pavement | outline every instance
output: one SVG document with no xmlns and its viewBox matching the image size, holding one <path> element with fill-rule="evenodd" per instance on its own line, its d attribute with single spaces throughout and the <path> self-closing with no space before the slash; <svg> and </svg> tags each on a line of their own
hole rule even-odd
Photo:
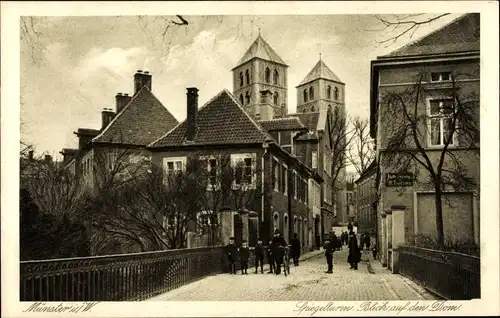
<svg viewBox="0 0 500 318">
<path fill-rule="evenodd" d="M 334 301 L 391 300 L 423 300 L 436 299 L 433 295 L 410 280 L 400 275 L 394 274 L 372 259 L 370 253 L 366 252 L 357 270 L 351 270 L 347 260 L 347 250 L 344 246 L 343 251 L 335 251 L 334 256 L 334 265 L 333 274 L 325 273 L 327 267 L 326 260 L 321 251 L 314 251 L 303 255 L 298 267 L 292 265 L 290 275 L 286 277 L 282 274 L 280 275 L 255 273 L 253 268 L 249 269 L 248 275 L 240 275 L 222 274 L 208 277 L 152 298 L 147 301 L 300 301 Z"/>
</svg>

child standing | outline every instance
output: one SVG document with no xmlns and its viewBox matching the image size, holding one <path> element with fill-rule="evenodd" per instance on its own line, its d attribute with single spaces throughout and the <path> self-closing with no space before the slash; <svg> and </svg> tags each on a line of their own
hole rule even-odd
<svg viewBox="0 0 500 318">
<path fill-rule="evenodd" d="M 242 245 L 239 249 L 239 253 L 241 268 L 242 275 L 246 275 L 247 273 L 248 268 L 249 252 L 248 246 L 246 241 L 242 241 Z"/>
<path fill-rule="evenodd" d="M 259 265 L 260 264 L 261 273 L 263 273 L 263 269 L 264 253 L 263 243 L 261 239 L 258 239 L 258 241 L 255 247 L 255 274 L 257 274 Z"/>
<path fill-rule="evenodd" d="M 326 260 L 327 260 L 328 270 L 325 272 L 330 274 L 333 273 L 333 258 L 334 248 L 332 242 L 331 243 L 330 239 L 327 239 L 323 248 L 324 248 Z"/>
<path fill-rule="evenodd" d="M 227 255 L 230 268 L 230 273 L 232 274 L 236 274 L 236 269 L 235 262 L 237 258 L 237 248 L 234 243 L 234 238 L 230 236 L 229 242 L 230 243 L 225 246 L 225 252 Z"/>
<path fill-rule="evenodd" d="M 273 274 L 273 273 L 275 269 L 274 256 L 272 252 L 272 242 L 271 239 L 268 243 L 267 250 L 267 258 L 269 263 L 270 269 L 269 274 Z"/>
</svg>

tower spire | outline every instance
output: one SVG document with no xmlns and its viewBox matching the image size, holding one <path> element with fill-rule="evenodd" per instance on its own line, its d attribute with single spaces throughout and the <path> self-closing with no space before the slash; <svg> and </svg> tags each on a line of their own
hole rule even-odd
<svg viewBox="0 0 500 318">
<path fill-rule="evenodd" d="M 319 59 L 321 62 L 321 53 L 319 53 Z"/>
<path fill-rule="evenodd" d="M 258 31 L 258 36 L 261 36 L 261 29 L 259 26 Z"/>
</svg>

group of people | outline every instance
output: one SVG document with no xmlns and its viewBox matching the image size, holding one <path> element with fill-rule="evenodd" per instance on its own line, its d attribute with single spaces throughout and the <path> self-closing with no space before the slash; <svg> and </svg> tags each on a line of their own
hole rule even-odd
<svg viewBox="0 0 500 318">
<path fill-rule="evenodd" d="M 323 247 L 324 250 L 328 268 L 326 273 L 333 273 L 333 255 L 334 251 L 340 248 L 344 245 L 344 240 L 345 232 L 341 233 L 340 240 L 333 231 L 331 236 L 325 240 L 325 243 Z M 349 251 L 347 260 L 350 265 L 350 269 L 358 270 L 358 264 L 361 260 L 361 250 L 358 244 L 358 241 L 354 231 L 350 231 L 347 237 L 347 244 Z"/>
<path fill-rule="evenodd" d="M 285 239 L 281 234 L 279 230 L 274 231 L 274 237 L 268 242 L 268 246 L 263 246 L 263 241 L 259 238 L 254 248 L 249 248 L 247 241 L 242 241 L 241 246 L 238 248 L 235 243 L 234 237 L 229 238 L 229 244 L 225 246 L 225 250 L 230 268 L 230 274 L 236 274 L 236 263 L 239 259 L 241 274 L 246 276 L 248 269 L 248 264 L 250 256 L 250 251 L 253 250 L 255 257 L 255 274 L 257 274 L 260 266 L 260 273 L 264 273 L 264 255 L 266 254 L 270 268 L 268 273 L 279 275 L 281 272 L 281 268 L 288 245 Z M 297 234 L 295 233 L 290 241 L 290 256 L 293 260 L 294 265 L 298 267 L 299 263 L 301 245 Z"/>
</svg>

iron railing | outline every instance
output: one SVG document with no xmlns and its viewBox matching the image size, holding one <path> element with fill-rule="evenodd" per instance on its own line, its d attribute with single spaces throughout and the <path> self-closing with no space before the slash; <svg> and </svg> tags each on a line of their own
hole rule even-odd
<svg viewBox="0 0 500 318">
<path fill-rule="evenodd" d="M 20 301 L 134 301 L 146 299 L 179 287 L 183 285 L 213 274 L 221 273 L 224 267 L 224 255 L 221 247 L 208 247 L 204 248 L 185 249 L 118 255 L 20 262 Z"/>
<path fill-rule="evenodd" d="M 445 299 L 454 300 L 468 300 L 481 297 L 480 281 L 480 257 L 452 252 L 447 252 L 415 247 L 400 247 L 394 251 L 399 259 L 399 264 L 398 269 L 399 273 L 413 280 L 437 295 Z"/>
</svg>

